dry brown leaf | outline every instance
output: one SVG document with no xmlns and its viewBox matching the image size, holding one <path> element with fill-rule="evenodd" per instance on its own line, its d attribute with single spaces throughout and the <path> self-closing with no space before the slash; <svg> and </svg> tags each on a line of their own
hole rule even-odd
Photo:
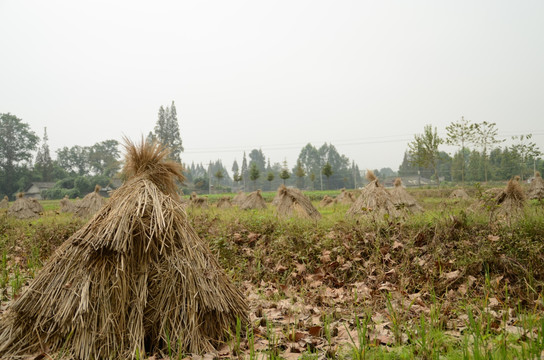
<svg viewBox="0 0 544 360">
<path fill-rule="evenodd" d="M 442 275 L 445 279 L 449 280 L 453 280 L 459 277 L 460 271 L 458 270 L 456 270 L 451 272 L 445 273 L 442 274 Z"/>
<path fill-rule="evenodd" d="M 317 337 L 321 336 L 322 332 L 322 326 L 312 326 L 308 328 L 308 331 L 312 336 Z"/>
<path fill-rule="evenodd" d="M 320 258 L 321 262 L 324 264 L 330 263 L 331 261 L 331 256 L 330 258 L 331 251 L 327 250 L 323 250 L 322 254 Z"/>
<path fill-rule="evenodd" d="M 488 240 L 494 242 L 498 241 L 499 239 L 500 241 L 500 237 L 498 236 L 492 235 L 488 235 Z"/>
</svg>

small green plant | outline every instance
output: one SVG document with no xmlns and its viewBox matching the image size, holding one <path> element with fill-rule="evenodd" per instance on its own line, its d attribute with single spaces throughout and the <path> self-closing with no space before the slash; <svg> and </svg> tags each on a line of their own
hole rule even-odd
<svg viewBox="0 0 544 360">
<path fill-rule="evenodd" d="M 358 316 L 355 316 L 354 321 L 357 333 L 357 342 L 353 338 L 350 332 L 345 323 L 344 324 L 345 329 L 349 336 L 351 343 L 350 345 L 351 349 L 351 355 L 354 360 L 362 360 L 366 359 L 367 351 L 369 349 L 368 336 L 368 324 L 370 321 L 370 314 L 366 314 L 364 318 L 362 324 Z"/>
</svg>

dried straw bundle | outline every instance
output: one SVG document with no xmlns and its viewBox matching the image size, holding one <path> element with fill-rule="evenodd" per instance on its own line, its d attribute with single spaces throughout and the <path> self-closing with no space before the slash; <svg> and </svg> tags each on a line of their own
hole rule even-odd
<svg viewBox="0 0 544 360">
<path fill-rule="evenodd" d="M 85 218 L 89 217 L 93 215 L 97 212 L 106 204 L 106 200 L 99 193 L 101 187 L 96 184 L 94 192 L 88 194 L 82 199 L 75 204 L 75 214 L 80 217 Z"/>
<path fill-rule="evenodd" d="M 4 196 L 3 200 L 0 201 L 0 209 L 8 209 L 9 207 L 9 200 L 7 196 Z"/>
<path fill-rule="evenodd" d="M 241 203 L 239 207 L 244 210 L 253 209 L 266 209 L 267 207 L 266 203 L 261 194 L 261 190 L 257 190 L 247 195 L 243 202 Z"/>
<path fill-rule="evenodd" d="M 372 171 L 367 171 L 366 177 L 370 182 L 362 189 L 361 193 L 345 215 L 350 217 L 354 217 L 370 215 L 376 219 L 381 219 L 386 213 L 390 216 L 396 217 L 401 215 L 401 213 L 394 204 L 389 193 L 378 181 L 378 180 Z"/>
<path fill-rule="evenodd" d="M 464 189 L 457 189 L 453 191 L 452 192 L 449 197 L 452 198 L 460 199 L 465 200 L 469 200 L 470 198 L 470 197 Z"/>
<path fill-rule="evenodd" d="M 497 215 L 501 216 L 509 217 L 516 216 L 521 214 L 526 202 L 526 196 L 517 179 L 513 179 L 508 182 L 506 187 L 495 199 Z"/>
<path fill-rule="evenodd" d="M 247 322 L 247 305 L 239 289 L 230 282 L 207 246 L 192 229 L 175 190 L 175 178 L 182 180 L 181 164 L 165 161 L 168 152 L 158 145 L 146 144 L 142 139 L 142 144 L 137 146 L 127 141 L 128 156 L 124 170 L 128 179 L 112 196 L 111 200 L 84 226 L 62 244 L 18 299 L 13 302 L 0 320 L 0 358 L 7 359 L 49 350 L 53 353 L 62 350 L 67 357 L 82 359 L 117 358 L 135 358 L 137 353 L 167 352 L 169 345 L 176 358 L 183 352 L 198 353 L 209 351 L 235 326 L 237 318 Z"/>
<path fill-rule="evenodd" d="M 230 197 L 226 196 L 221 198 L 220 198 L 217 204 L 217 208 L 231 208 L 232 206 L 231 200 Z"/>
<path fill-rule="evenodd" d="M 44 210 L 40 203 L 36 199 L 30 198 L 25 198 L 23 193 L 18 193 L 17 198 L 13 205 L 8 209 L 8 215 L 13 216 L 19 219 L 29 219 L 38 218 L 39 216 Z"/>
<path fill-rule="evenodd" d="M 206 208 L 208 207 L 207 198 L 201 197 L 198 196 L 196 192 L 192 192 L 190 198 L 190 205 L 195 208 Z"/>
<path fill-rule="evenodd" d="M 352 204 L 356 200 L 354 195 L 350 192 L 345 190 L 346 189 L 341 189 L 341 193 L 336 197 L 336 203 L 345 204 Z"/>
<path fill-rule="evenodd" d="M 540 172 L 536 172 L 532 182 L 531 183 L 528 192 L 528 198 L 530 199 L 534 199 L 543 200 L 544 198 L 544 181 L 541 176 Z"/>
<path fill-rule="evenodd" d="M 244 201 L 246 197 L 246 195 L 240 190 L 234 197 L 232 200 L 232 204 L 240 206 Z"/>
<path fill-rule="evenodd" d="M 75 210 L 75 204 L 69 200 L 68 196 L 66 194 L 65 197 L 62 199 L 61 199 L 59 204 L 60 212 L 65 213 L 70 212 L 74 212 Z"/>
<path fill-rule="evenodd" d="M 278 216 L 289 217 L 294 216 L 313 220 L 317 220 L 321 219 L 321 215 L 318 210 L 314 207 L 309 199 L 298 189 L 292 188 L 288 188 L 283 185 L 281 185 L 278 190 L 279 202 L 277 209 Z"/>
<path fill-rule="evenodd" d="M 423 208 L 421 206 L 412 195 L 410 195 L 402 185 L 402 182 L 400 178 L 396 178 L 394 185 L 394 189 L 390 190 L 391 198 L 393 202 L 399 209 L 404 210 L 410 213 L 414 213 L 423 212 Z"/>
<path fill-rule="evenodd" d="M 332 205 L 336 203 L 334 199 L 328 195 L 325 195 L 321 201 L 320 202 L 320 207 L 326 207 Z"/>
</svg>

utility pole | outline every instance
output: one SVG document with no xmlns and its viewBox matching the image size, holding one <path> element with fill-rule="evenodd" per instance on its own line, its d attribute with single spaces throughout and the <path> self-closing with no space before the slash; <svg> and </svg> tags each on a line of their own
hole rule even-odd
<svg viewBox="0 0 544 360">
<path fill-rule="evenodd" d="M 357 189 L 356 180 L 356 175 L 355 164 L 353 160 L 352 163 L 353 176 L 354 182 L 354 189 Z"/>
<path fill-rule="evenodd" d="M 321 191 L 323 191 L 323 184 L 322 177 L 323 173 L 322 172 L 323 170 L 321 164 L 321 158 L 320 161 L 320 181 Z"/>
</svg>

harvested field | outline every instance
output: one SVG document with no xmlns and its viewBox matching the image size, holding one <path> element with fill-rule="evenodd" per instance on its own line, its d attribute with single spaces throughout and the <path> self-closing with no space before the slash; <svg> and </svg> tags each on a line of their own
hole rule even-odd
<svg viewBox="0 0 544 360">
<path fill-rule="evenodd" d="M 544 211 L 537 201 L 528 203 L 522 217 L 509 222 L 492 221 L 486 212 L 468 212 L 465 205 L 447 197 L 450 192 L 425 190 L 426 197 L 415 195 L 426 212 L 401 219 L 345 218 L 349 205 L 321 208 L 323 218 L 318 221 L 277 217 L 273 207 L 253 212 L 233 208 L 217 211 L 214 206 L 207 209 L 188 209 L 188 218 L 192 227 L 218 257 L 221 266 L 242 291 L 249 304 L 251 326 L 243 329 L 207 357 L 269 359 L 318 359 L 325 358 L 350 359 L 463 359 L 489 358 L 524 359 L 539 358 L 544 348 L 544 306 L 542 302 L 544 287 Z M 56 214 L 52 207 L 38 220 L 17 220 L 0 216 L 0 254 L 5 254 L 6 260 L 0 274 L 7 274 L 7 280 L 0 281 L 1 311 L 5 310 L 5 304 L 20 293 L 27 279 L 32 277 L 61 241 L 51 243 L 49 239 L 67 239 L 83 222 L 69 214 Z M 145 354 L 152 359 L 158 359 L 160 354 Z"/>
</svg>

